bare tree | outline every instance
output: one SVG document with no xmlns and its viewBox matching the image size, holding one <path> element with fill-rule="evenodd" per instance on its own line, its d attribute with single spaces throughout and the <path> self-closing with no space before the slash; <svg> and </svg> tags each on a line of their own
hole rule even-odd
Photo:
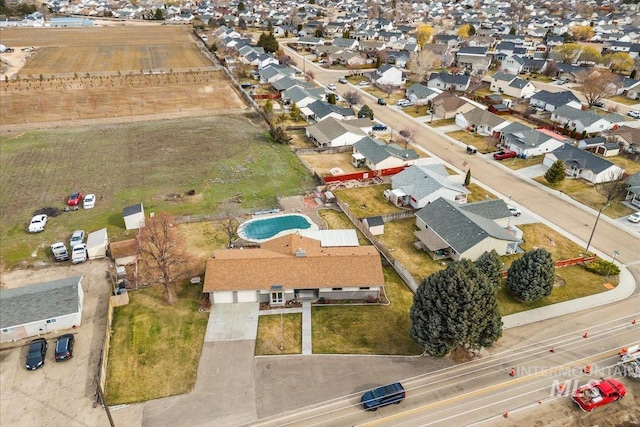
<svg viewBox="0 0 640 427">
<path fill-rule="evenodd" d="M 577 73 L 578 81 L 582 83 L 582 91 L 585 96 L 590 107 L 608 96 L 614 95 L 617 89 L 621 84 L 619 76 L 607 71 L 597 71 L 585 70 Z"/>
<path fill-rule="evenodd" d="M 625 183 L 624 176 L 625 175 L 623 171 L 612 171 L 607 175 L 608 181 L 599 183 L 595 186 L 598 193 L 605 197 L 605 204 L 607 204 L 618 199 L 627 192 L 627 184 Z"/>
<path fill-rule="evenodd" d="M 555 62 L 553 61 L 547 61 L 545 66 L 542 72 L 543 75 L 549 77 L 554 76 L 557 74 L 558 70 Z"/>
<path fill-rule="evenodd" d="M 313 71 L 306 71 L 304 75 L 307 82 L 311 82 L 315 79 L 315 75 L 314 75 Z"/>
<path fill-rule="evenodd" d="M 409 71 L 414 75 L 419 82 L 423 82 L 432 69 L 441 65 L 441 59 L 432 52 L 428 50 L 423 50 L 416 53 L 415 52 L 411 54 L 408 66 Z"/>
<path fill-rule="evenodd" d="M 418 128 L 416 127 L 410 127 L 412 128 L 408 128 L 400 130 L 399 133 L 400 137 L 405 149 L 407 149 L 409 144 L 415 142 L 415 138 L 417 134 Z"/>
<path fill-rule="evenodd" d="M 167 214 L 161 213 L 145 220 L 145 226 L 140 228 L 137 236 L 141 263 L 143 267 L 141 274 L 149 283 L 155 283 L 164 285 L 164 299 L 167 304 L 172 304 L 176 298 L 172 286 L 177 280 L 187 277 L 190 269 L 189 258 L 186 253 L 184 243 L 180 236 L 173 227 L 173 218 Z"/>
<path fill-rule="evenodd" d="M 237 232 L 239 225 L 239 221 L 228 212 L 226 214 L 226 218 L 223 224 L 224 231 L 228 238 L 228 243 L 227 247 L 232 247 L 233 242 L 237 237 Z"/>
<path fill-rule="evenodd" d="M 353 91 L 349 91 L 343 94 L 344 99 L 350 106 L 360 104 L 362 99 L 361 94 L 354 90 Z"/>
<path fill-rule="evenodd" d="M 278 59 L 279 63 L 283 65 L 290 66 L 295 65 L 295 61 L 288 55 L 287 55 L 282 48 L 278 52 Z"/>
<path fill-rule="evenodd" d="M 387 95 L 387 99 L 396 89 L 397 88 L 391 85 L 379 85 L 378 88 Z"/>
</svg>

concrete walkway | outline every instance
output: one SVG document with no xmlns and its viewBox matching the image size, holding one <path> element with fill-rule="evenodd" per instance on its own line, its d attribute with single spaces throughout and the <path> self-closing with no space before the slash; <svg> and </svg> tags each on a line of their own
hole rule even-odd
<svg viewBox="0 0 640 427">
<path fill-rule="evenodd" d="M 284 308 L 264 310 L 260 311 L 258 315 L 276 315 L 281 314 L 302 313 L 302 355 L 312 355 L 312 331 L 311 308 L 311 302 L 303 300 L 301 309 L 297 307 L 289 308 Z"/>
</svg>

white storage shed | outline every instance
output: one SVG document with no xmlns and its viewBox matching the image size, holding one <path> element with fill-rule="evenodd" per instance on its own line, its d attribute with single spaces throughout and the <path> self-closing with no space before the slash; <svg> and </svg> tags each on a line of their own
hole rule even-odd
<svg viewBox="0 0 640 427">
<path fill-rule="evenodd" d="M 95 259 L 102 258 L 106 257 L 109 246 L 109 241 L 106 227 L 88 234 L 87 241 L 87 253 L 89 259 Z"/>
</svg>

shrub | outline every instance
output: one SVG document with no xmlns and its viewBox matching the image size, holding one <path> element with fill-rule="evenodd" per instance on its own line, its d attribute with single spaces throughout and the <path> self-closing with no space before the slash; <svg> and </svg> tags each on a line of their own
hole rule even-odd
<svg viewBox="0 0 640 427">
<path fill-rule="evenodd" d="M 619 274 L 620 270 L 618 266 L 611 262 L 599 258 L 594 261 L 586 264 L 586 269 L 591 272 L 597 274 L 601 276 L 615 276 Z"/>
<path fill-rule="evenodd" d="M 516 299 L 526 302 L 533 302 L 551 294 L 555 278 L 555 266 L 550 253 L 543 248 L 539 248 L 525 253 L 523 257 L 513 262 L 509 269 L 506 284 L 507 288 Z"/>
</svg>

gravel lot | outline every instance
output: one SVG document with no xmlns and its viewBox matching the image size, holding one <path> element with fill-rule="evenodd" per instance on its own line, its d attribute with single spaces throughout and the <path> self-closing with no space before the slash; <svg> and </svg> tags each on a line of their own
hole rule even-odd
<svg viewBox="0 0 640 427">
<path fill-rule="evenodd" d="M 111 289 L 106 274 L 110 264 L 105 260 L 95 260 L 73 266 L 68 262 L 54 266 L 2 273 L 1 280 L 3 287 L 12 288 L 83 274 L 84 307 L 81 326 L 73 330 L 76 340 L 73 358 L 64 362 L 56 363 L 53 356 L 56 337 L 69 331 L 61 331 L 44 335 L 48 342 L 48 349 L 44 366 L 36 371 L 25 371 L 24 364 L 28 344 L 33 338 L 0 346 L 0 418 L 2 426 L 91 426 L 108 425 L 107 415 L 100 405 L 94 407 L 95 397 L 95 388 L 93 380 L 97 372 L 106 324 L 107 307 Z"/>
</svg>

